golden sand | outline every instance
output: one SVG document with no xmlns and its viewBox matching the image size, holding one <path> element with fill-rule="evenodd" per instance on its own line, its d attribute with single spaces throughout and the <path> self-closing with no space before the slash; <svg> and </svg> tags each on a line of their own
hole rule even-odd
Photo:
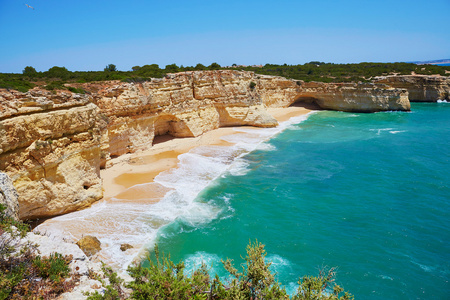
<svg viewBox="0 0 450 300">
<path fill-rule="evenodd" d="M 112 160 L 113 166 L 101 171 L 101 176 L 103 180 L 104 190 L 104 198 L 107 199 L 117 195 L 117 198 L 126 200 L 138 199 L 142 199 L 142 195 L 138 193 L 133 197 L 133 189 L 124 194 L 125 190 L 139 184 L 148 183 L 153 182 L 154 178 L 162 172 L 176 167 L 178 163 L 178 156 L 189 151 L 195 147 L 211 145 L 224 146 L 228 146 L 232 144 L 221 139 L 223 136 L 235 134 L 236 133 L 232 127 L 215 129 L 195 138 L 172 138 L 165 136 L 156 138 L 156 143 L 149 149 L 131 154 L 124 155 Z M 290 107 L 288 108 L 272 108 L 268 109 L 269 113 L 280 122 L 286 121 L 293 117 L 304 115 L 312 110 L 301 107 Z M 157 192 L 158 196 L 163 192 Z M 163 141 L 160 143 L 158 139 Z M 258 130 L 258 128 L 253 129 Z"/>
<path fill-rule="evenodd" d="M 89 233 L 102 239 L 102 250 L 97 254 L 97 258 L 116 268 L 126 267 L 131 259 L 139 259 L 146 247 L 143 243 L 147 243 L 152 237 L 148 237 L 149 232 L 147 227 L 153 228 L 153 231 L 167 223 L 165 219 L 145 219 L 145 229 L 135 225 L 142 224 L 140 212 L 145 211 L 148 205 L 152 206 L 161 201 L 171 189 L 154 182 L 154 178 L 160 173 L 177 167 L 179 154 L 188 153 L 191 149 L 201 146 L 229 146 L 233 144 L 222 140 L 224 136 L 239 134 L 232 127 L 215 129 L 195 138 L 175 138 L 168 136 L 157 137 L 153 146 L 146 150 L 130 154 L 123 155 L 111 161 L 112 166 L 101 171 L 104 189 L 104 199 L 94 204 L 91 208 L 59 217 L 47 220 L 37 227 L 39 231 L 62 237 L 67 240 L 76 241 L 84 235 Z M 280 122 L 286 121 L 293 117 L 303 115 L 311 111 L 301 107 L 268 109 L 270 113 Z M 132 244 L 134 248 L 122 253 L 119 249 L 120 244 L 125 241 Z M 247 126 L 246 131 L 251 128 L 256 131 L 261 129 Z"/>
</svg>

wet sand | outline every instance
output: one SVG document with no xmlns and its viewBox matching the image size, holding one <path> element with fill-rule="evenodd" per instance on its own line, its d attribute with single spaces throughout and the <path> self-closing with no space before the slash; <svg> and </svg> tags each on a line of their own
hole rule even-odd
<svg viewBox="0 0 450 300">
<path fill-rule="evenodd" d="M 154 240 L 157 228 L 166 224 L 164 220 L 149 220 L 142 217 L 141 212 L 147 210 L 149 206 L 157 205 L 172 188 L 164 187 L 153 180 L 159 174 L 177 167 L 179 162 L 178 156 L 200 146 L 231 146 L 232 144 L 222 139 L 225 136 L 239 133 L 232 127 L 227 127 L 214 130 L 195 138 L 175 138 L 168 136 L 156 136 L 154 145 L 149 149 L 130 154 L 123 155 L 110 161 L 111 166 L 101 172 L 104 189 L 104 199 L 93 204 L 91 208 L 47 220 L 38 226 L 37 230 L 71 241 L 76 241 L 84 235 L 89 234 L 96 236 L 102 241 L 102 249 L 96 257 L 116 268 L 123 268 L 134 260 L 143 255 L 142 251 L 148 247 L 148 240 Z M 311 110 L 301 107 L 267 109 L 280 122 L 286 121 L 293 117 L 308 114 Z M 130 243 L 135 247 L 123 253 L 119 249 L 120 243 Z M 259 130 L 259 128 L 251 127 L 245 127 L 246 129 Z"/>
<path fill-rule="evenodd" d="M 161 137 L 167 141 L 154 144 L 151 148 L 131 154 L 126 154 L 112 160 L 113 166 L 101 171 L 101 176 L 103 180 L 104 192 L 104 198 L 107 199 L 114 196 L 135 185 L 152 182 L 157 175 L 164 171 L 168 170 L 177 166 L 178 162 L 178 156 L 189 151 L 195 147 L 211 145 L 222 146 L 232 145 L 220 138 L 226 135 L 230 135 L 236 133 L 231 126 L 226 128 L 219 128 L 215 130 L 207 132 L 200 136 L 195 138 L 169 138 L 165 136 Z"/>
<path fill-rule="evenodd" d="M 164 171 L 168 170 L 177 166 L 178 162 L 178 156 L 189 151 L 195 147 L 211 145 L 222 146 L 228 146 L 232 144 L 220 139 L 224 136 L 236 133 L 233 127 L 226 127 L 210 131 L 196 138 L 171 138 L 167 136 L 159 137 L 155 138 L 156 142 L 150 149 L 131 154 L 126 154 L 112 160 L 113 166 L 101 171 L 101 176 L 103 180 L 104 190 L 104 199 L 108 199 L 121 193 L 134 185 L 152 182 L 157 175 Z M 311 110 L 301 107 L 289 107 L 287 108 L 269 108 L 268 111 L 279 122 L 283 122 L 288 120 L 292 117 L 300 116 L 309 113 Z M 132 196 L 132 190 L 127 195 L 121 194 L 118 198 L 131 200 Z M 256 131 L 259 128 L 253 127 Z M 159 143 L 158 139 L 163 141 Z M 138 194 L 136 199 L 140 198 Z"/>
</svg>

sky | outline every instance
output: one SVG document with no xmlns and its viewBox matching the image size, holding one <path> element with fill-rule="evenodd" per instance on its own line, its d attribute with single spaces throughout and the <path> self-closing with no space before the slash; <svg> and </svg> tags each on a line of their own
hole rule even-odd
<svg viewBox="0 0 450 300">
<path fill-rule="evenodd" d="M 448 18 L 450 10 L 450 0 L 296 0 L 248 1 L 158 0 L 107 0 L 0 0 L 0 73 L 21 73 L 25 66 L 32 66 L 38 71 L 45 71 L 54 66 L 63 66 L 72 71 L 102 70 L 107 64 L 115 64 L 119 70 L 127 71 L 133 67 L 156 63 L 162 67 L 168 64 L 191 66 L 200 63 L 207 65 L 216 62 L 223 66 L 238 64 L 248 65 L 272 63 L 277 64 L 301 64 L 311 61 L 318 61 L 338 63 L 419 61 L 450 58 L 450 24 Z"/>
</svg>

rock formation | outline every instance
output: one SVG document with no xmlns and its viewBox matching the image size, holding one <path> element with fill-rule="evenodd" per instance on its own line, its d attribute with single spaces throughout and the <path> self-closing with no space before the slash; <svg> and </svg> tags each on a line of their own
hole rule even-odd
<svg viewBox="0 0 450 300">
<path fill-rule="evenodd" d="M 99 91 L 94 97 L 94 101 L 99 107 L 103 117 L 108 121 L 108 127 L 102 139 L 105 143 L 102 147 L 104 155 L 116 156 L 152 145 L 154 137 L 158 135 L 168 134 L 178 137 L 196 137 L 206 132 L 223 126 L 246 125 L 265 127 L 272 127 L 277 125 L 277 121 L 267 113 L 258 93 L 249 88 L 250 83 L 254 75 L 248 72 L 224 71 L 204 71 L 200 72 L 186 72 L 168 75 L 164 78 L 138 83 L 116 83 Z M 82 87 L 88 90 L 93 88 L 87 84 Z"/>
<path fill-rule="evenodd" d="M 258 75 L 250 72 L 224 71 L 199 71 L 170 74 L 163 78 L 142 82 L 127 83 L 118 81 L 76 84 L 71 85 L 86 90 L 85 96 L 64 91 L 51 92 L 35 88 L 26 93 L 15 91 L 0 90 L 0 170 L 9 175 L 18 192 L 20 208 L 19 216 L 22 220 L 53 216 L 84 208 L 102 197 L 102 185 L 100 177 L 100 167 L 104 168 L 111 158 L 151 146 L 155 136 L 166 134 L 178 137 L 194 137 L 222 126 L 249 125 L 263 127 L 277 126 L 277 121 L 267 113 L 266 107 L 286 107 L 297 102 L 313 102 L 326 109 L 369 112 L 388 110 L 410 110 L 406 90 L 391 88 L 383 84 L 343 84 L 307 83 L 274 76 Z"/>
<path fill-rule="evenodd" d="M 83 252 L 89 257 L 95 254 L 99 251 L 101 250 L 101 243 L 96 237 L 89 235 L 85 235 L 87 236 L 84 236 L 76 243 Z"/>
<path fill-rule="evenodd" d="M 301 84 L 301 91 L 297 96 L 297 101 L 309 101 L 315 103 L 324 109 L 354 112 L 373 112 L 393 110 L 410 111 L 410 104 L 407 91 L 403 89 L 396 89 L 383 84 L 359 83 L 339 83 L 331 84 L 315 82 L 310 82 Z"/>
<path fill-rule="evenodd" d="M 0 204 L 3 205 L 6 209 L 4 212 L 6 216 L 10 217 L 17 221 L 19 220 L 19 215 L 18 217 L 19 209 L 18 194 L 13 185 L 12 181 L 7 174 L 0 172 Z"/>
<path fill-rule="evenodd" d="M 7 173 L 13 181 L 19 195 L 19 202 L 20 206 L 19 217 L 25 219 L 44 217 L 57 215 L 83 208 L 102 197 L 102 186 L 99 174 L 100 154 L 100 130 L 97 106 L 90 102 L 89 97 L 70 93 L 62 93 L 54 94 L 37 90 L 26 93 L 10 92 L 3 91 L 0 95 L 0 170 Z"/>
<path fill-rule="evenodd" d="M 412 102 L 435 102 L 438 100 L 450 100 L 450 78 L 443 76 L 415 75 L 402 75 L 400 76 L 391 76 L 377 77 L 375 82 L 386 84 L 395 88 L 399 88 L 406 89 L 409 94 L 409 100 Z"/>
<path fill-rule="evenodd" d="M 41 257 L 48 257 L 56 252 L 66 256 L 72 256 L 72 259 L 69 264 L 69 267 L 74 276 L 79 277 L 79 283 L 72 291 L 61 294 L 57 299 L 63 300 L 86 299 L 85 293 L 90 292 L 92 293 L 96 291 L 101 292 L 105 290 L 103 283 L 96 279 L 93 279 L 93 274 L 97 274 L 101 279 L 104 275 L 101 263 L 92 261 L 76 244 L 66 242 L 52 236 L 41 235 L 30 232 L 21 240 L 19 247 L 20 248 L 30 243 L 32 244 L 36 244 L 38 252 Z"/>
<path fill-rule="evenodd" d="M 133 247 L 133 246 L 127 243 L 123 243 L 122 245 L 121 243 L 120 250 L 124 252 L 125 251 L 129 249 L 132 249 Z"/>
<path fill-rule="evenodd" d="M 408 100 L 408 94 L 405 89 L 393 88 L 385 84 L 359 83 L 333 83 L 311 82 L 295 81 L 271 76 L 261 77 L 261 83 L 263 91 L 261 92 L 265 105 L 273 107 L 286 107 L 298 102 L 313 103 L 324 109 L 352 112 L 373 112 L 395 110 L 410 111 L 410 103 Z"/>
</svg>

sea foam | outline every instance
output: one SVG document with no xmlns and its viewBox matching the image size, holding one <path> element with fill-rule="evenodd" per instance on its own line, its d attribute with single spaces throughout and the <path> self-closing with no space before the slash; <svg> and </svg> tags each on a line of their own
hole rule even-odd
<svg viewBox="0 0 450 300">
<path fill-rule="evenodd" d="M 57 217 L 38 226 L 37 230 L 62 238 L 77 239 L 72 232 L 95 235 L 102 242 L 102 249 L 99 255 L 102 260 L 109 264 L 125 270 L 135 259 L 143 257 L 147 249 L 153 248 L 160 229 L 176 221 L 194 228 L 202 224 L 207 223 L 216 218 L 224 211 L 224 218 L 233 213 L 228 204 L 222 207 L 212 202 L 205 202 L 195 201 L 200 192 L 206 188 L 218 178 L 227 174 L 234 176 L 241 176 L 247 174 L 249 165 L 243 156 L 256 149 L 267 151 L 276 149 L 265 141 L 286 129 L 307 119 L 308 115 L 303 115 L 281 123 L 277 128 L 247 128 L 243 127 L 235 128 L 235 134 L 222 137 L 223 140 L 233 143 L 233 146 L 201 146 L 178 156 L 179 162 L 177 167 L 161 173 L 154 178 L 154 183 L 145 183 L 134 186 L 129 189 L 139 189 L 139 203 L 118 198 L 114 198 L 110 201 L 97 203 L 87 209 Z M 150 191 L 162 188 L 168 190 L 160 201 L 152 203 L 152 196 L 145 197 L 145 191 Z M 123 243 L 128 243 L 135 246 L 125 252 L 121 251 L 119 246 Z M 205 253 L 200 257 L 208 257 Z"/>
</svg>

